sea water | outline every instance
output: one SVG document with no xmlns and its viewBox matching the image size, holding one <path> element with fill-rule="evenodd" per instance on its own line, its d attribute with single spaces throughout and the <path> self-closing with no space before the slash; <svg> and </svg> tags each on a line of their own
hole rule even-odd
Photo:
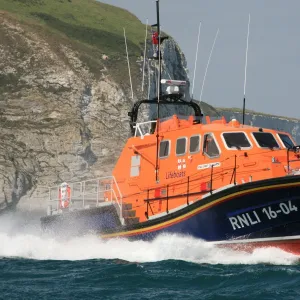
<svg viewBox="0 0 300 300">
<path fill-rule="evenodd" d="M 116 239 L 105 241 L 94 235 L 79 237 L 57 237 L 44 234 L 40 229 L 38 214 L 20 212 L 0 216 L 0 299 L 257 299 L 300 299 L 300 268 L 298 257 L 275 248 L 259 249 L 249 253 L 217 248 L 201 240 L 187 236 L 173 235 L 161 235 L 151 242 Z"/>
</svg>

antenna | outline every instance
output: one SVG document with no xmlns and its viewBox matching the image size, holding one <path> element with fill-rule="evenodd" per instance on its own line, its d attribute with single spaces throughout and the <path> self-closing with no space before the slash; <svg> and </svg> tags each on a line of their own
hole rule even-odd
<svg viewBox="0 0 300 300">
<path fill-rule="evenodd" d="M 149 60 L 147 60 L 148 74 L 148 95 L 147 99 L 150 99 L 150 92 L 151 78 L 151 73 Z"/>
<path fill-rule="evenodd" d="M 161 40 L 160 33 L 160 25 L 159 6 L 159 0 L 156 0 L 157 18 L 157 23 L 158 43 L 158 55 L 159 63 L 158 82 L 158 86 L 157 105 L 157 113 L 156 132 L 156 164 L 155 168 L 156 180 L 157 183 L 159 181 L 158 170 L 158 166 L 159 146 L 159 123 L 160 103 L 161 84 L 160 79 L 161 81 L 161 61 L 160 44 Z"/>
<path fill-rule="evenodd" d="M 249 40 L 250 18 L 250 13 L 249 15 L 248 24 L 247 41 L 246 51 L 245 68 L 245 72 L 244 87 L 244 91 L 243 106 L 243 110 L 242 123 L 244 126 L 245 120 L 245 110 L 246 94 L 246 86 L 247 72 L 248 56 L 248 44 Z"/>
<path fill-rule="evenodd" d="M 159 112 L 159 104 L 161 89 L 161 82 L 160 84 L 161 76 L 161 55 L 160 48 L 161 44 L 160 25 L 159 5 L 159 0 L 156 0 L 157 12 L 157 24 L 158 42 L 158 58 L 159 64 L 158 81 L 158 114 Z M 157 117 L 159 118 L 159 113 Z"/>
<path fill-rule="evenodd" d="M 214 40 L 212 47 L 209 57 L 205 72 L 204 78 L 203 79 L 201 91 L 200 98 L 200 102 L 202 101 L 202 97 L 205 81 L 207 73 L 208 68 L 212 54 L 212 53 L 214 49 L 215 44 L 218 36 L 219 31 L 219 27 L 218 29 Z"/>
<path fill-rule="evenodd" d="M 158 60 L 159 65 L 158 80 L 158 104 L 160 100 L 160 96 L 162 92 L 161 84 L 161 80 L 162 66 L 161 55 L 160 48 L 161 38 L 159 33 L 159 46 L 158 51 L 159 55 Z"/>
<path fill-rule="evenodd" d="M 124 32 L 124 36 L 126 49 L 127 59 L 129 74 L 130 83 L 131 89 L 132 99 L 134 98 L 133 93 L 132 81 L 131 77 L 131 73 L 129 59 L 128 51 L 127 42 L 126 33 L 125 28 L 123 28 Z"/>
<path fill-rule="evenodd" d="M 197 65 L 198 51 L 199 47 L 199 43 L 201 28 L 201 20 L 199 24 L 198 37 L 196 51 L 196 55 L 194 69 L 193 81 L 192 92 L 192 98 L 191 98 L 193 101 L 194 88 L 195 82 L 195 78 Z"/>
<path fill-rule="evenodd" d="M 146 25 L 145 41 L 144 52 L 143 68 L 142 84 L 142 93 L 144 90 L 144 84 L 145 68 L 146 52 L 147 46 L 147 42 L 148 26 L 148 20 L 147 18 Z"/>
</svg>

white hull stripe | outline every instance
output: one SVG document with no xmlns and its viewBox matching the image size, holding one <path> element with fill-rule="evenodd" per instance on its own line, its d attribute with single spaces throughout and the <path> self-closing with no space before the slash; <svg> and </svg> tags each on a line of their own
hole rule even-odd
<svg viewBox="0 0 300 300">
<path fill-rule="evenodd" d="M 223 241 L 209 242 L 209 243 L 218 245 L 225 244 L 236 244 L 249 243 L 253 243 L 268 242 L 279 241 L 300 240 L 300 235 L 296 235 L 298 236 L 290 236 L 280 237 L 266 238 L 248 239 L 230 240 Z"/>
</svg>

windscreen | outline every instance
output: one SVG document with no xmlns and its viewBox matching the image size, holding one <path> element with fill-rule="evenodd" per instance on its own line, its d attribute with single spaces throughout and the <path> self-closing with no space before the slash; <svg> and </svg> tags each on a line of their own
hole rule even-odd
<svg viewBox="0 0 300 300">
<path fill-rule="evenodd" d="M 263 132 L 253 132 L 253 135 L 257 142 L 260 147 L 267 148 L 279 148 L 279 146 L 274 137 L 271 133 Z"/>
<path fill-rule="evenodd" d="M 251 147 L 250 143 L 247 138 L 244 132 L 233 132 L 231 133 L 223 133 L 223 136 L 225 141 L 228 148 L 235 148 L 239 149 L 243 148 L 247 148 Z"/>
<path fill-rule="evenodd" d="M 291 139 L 287 134 L 278 134 L 281 140 L 286 148 L 291 148 L 296 145 L 294 143 Z"/>
</svg>

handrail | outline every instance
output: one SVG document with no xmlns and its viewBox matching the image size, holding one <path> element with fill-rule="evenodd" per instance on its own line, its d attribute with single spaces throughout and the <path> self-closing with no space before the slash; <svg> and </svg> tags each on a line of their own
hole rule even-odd
<svg viewBox="0 0 300 300">
<path fill-rule="evenodd" d="M 166 196 L 162 197 L 162 196 L 154 198 L 149 198 L 149 192 L 157 189 L 157 187 L 149 188 L 147 190 L 147 197 L 144 201 L 146 205 L 146 217 L 149 218 L 149 205 L 153 215 L 154 215 L 152 209 L 150 205 L 150 201 L 166 201 L 166 213 L 169 213 L 169 200 L 180 197 L 186 197 L 186 202 L 189 206 L 189 197 L 204 194 L 208 192 L 212 194 L 214 190 L 213 187 L 213 182 L 214 178 L 218 178 L 218 176 L 227 175 L 229 171 L 214 173 L 214 164 L 212 164 L 210 170 L 209 174 L 207 174 L 198 178 L 191 180 L 190 176 L 188 176 L 185 181 L 181 180 L 174 183 L 182 186 L 187 184 L 186 193 L 180 193 L 173 195 L 169 196 L 169 184 L 165 186 L 161 186 L 160 188 L 166 189 Z M 208 179 L 207 183 L 209 183 L 209 189 L 195 192 L 191 192 L 190 187 L 191 182 L 200 181 L 206 177 Z M 231 179 L 232 182 L 232 177 L 234 177 L 234 181 L 236 186 L 236 171 L 237 167 L 236 162 L 236 155 L 234 156 L 235 162 Z"/>
<path fill-rule="evenodd" d="M 120 190 L 116 180 L 114 176 L 112 176 L 114 182 L 117 188 L 119 195 L 120 199 L 120 203 L 119 204 L 118 197 L 115 195 L 115 197 L 117 200 L 119 207 L 120 210 L 119 217 L 122 224 L 123 225 L 124 225 L 123 210 L 123 196 Z M 114 193 L 115 194 L 114 189 L 112 189 Z"/>
<path fill-rule="evenodd" d="M 210 184 L 210 192 L 212 195 L 213 189 L 213 169 L 214 165 L 212 163 L 211 167 L 211 171 Z"/>
<path fill-rule="evenodd" d="M 291 170 L 290 169 L 290 163 L 296 160 L 290 160 L 290 156 L 289 154 L 291 151 L 295 153 L 299 153 L 300 151 L 300 145 L 296 145 L 298 146 L 294 146 L 291 148 L 287 148 L 287 174 L 289 175 Z"/>
<path fill-rule="evenodd" d="M 59 214 L 63 212 L 63 210 L 76 209 L 84 209 L 91 206 L 94 207 L 98 207 L 102 203 L 106 202 L 110 202 L 117 206 L 118 215 L 122 224 L 124 224 L 123 211 L 123 196 L 116 180 L 114 176 L 107 176 L 89 180 L 67 183 L 70 188 L 69 206 L 65 209 L 60 207 L 60 202 L 61 200 L 59 194 L 60 185 L 56 186 L 52 186 L 48 187 L 48 204 L 47 214 L 51 215 L 54 213 Z M 57 204 L 52 207 L 53 203 Z"/>
<path fill-rule="evenodd" d="M 210 171 L 209 174 L 201 175 L 201 178 L 197 178 L 199 177 L 199 171 L 195 171 L 195 172 L 189 175 L 190 179 L 196 177 L 197 181 L 199 179 L 204 180 L 204 179 L 209 177 L 210 175 Z M 224 175 L 228 174 L 229 170 L 231 170 L 235 167 L 226 166 L 222 168 L 225 171 L 226 169 L 226 172 L 219 172 L 221 171 L 214 172 L 215 175 Z M 257 155 L 260 155 L 268 153 L 274 153 L 274 150 L 267 150 L 262 152 L 253 154 L 247 154 L 247 157 L 253 157 Z M 219 161 L 221 163 L 222 163 L 232 158 L 234 158 L 235 155 L 231 155 L 233 156 L 229 156 L 224 159 Z M 172 185 L 179 184 L 177 183 L 182 183 L 183 179 L 184 178 L 181 178 L 177 180 L 172 182 Z M 156 185 L 152 185 L 152 187 L 148 190 L 153 190 L 157 189 L 157 186 Z M 135 193 L 134 195 L 142 194 L 146 192 L 146 190 L 143 190 L 143 191 Z M 262 170 L 260 169 L 256 169 L 258 170 L 253 170 L 253 172 L 259 172 Z M 286 151 L 286 149 L 279 149 L 275 151 Z M 236 156 L 239 157 L 244 157 L 244 154 L 240 154 L 242 155 Z M 239 165 L 238 166 L 237 164 L 236 169 L 239 169 Z M 124 195 L 124 198 L 129 197 L 126 195 Z"/>
<path fill-rule="evenodd" d="M 166 212 L 169 213 L 169 187 L 167 184 L 167 198 L 166 196 L 167 200 Z"/>
<path fill-rule="evenodd" d="M 188 194 L 186 193 L 181 194 L 181 193 L 175 195 L 169 196 L 170 195 L 164 197 L 150 198 L 145 199 L 144 202 L 148 203 L 152 201 L 155 201 L 168 200 L 180 197 L 186 197 L 187 195 L 191 196 L 204 194 L 208 192 L 207 190 L 205 191 L 193 192 Z"/>
<path fill-rule="evenodd" d="M 201 175 L 197 172 L 191 175 L 186 178 L 182 178 L 164 186 L 160 186 L 161 189 L 166 189 L 167 195 L 154 198 L 149 198 L 149 193 L 154 190 L 158 189 L 158 187 L 147 188 L 147 199 L 144 200 L 145 204 L 147 204 L 147 216 L 148 214 L 148 206 L 150 203 L 150 201 L 157 201 L 161 200 L 166 201 L 167 213 L 168 213 L 169 200 L 172 199 L 182 197 L 182 198 L 186 197 L 187 201 L 186 202 L 189 206 L 189 197 L 194 195 L 200 195 L 204 193 L 210 192 L 211 195 L 214 191 L 213 186 L 214 179 L 215 180 L 221 176 L 230 176 L 230 185 L 232 182 L 237 186 L 237 176 L 238 174 L 237 169 L 240 167 L 237 164 L 238 155 L 234 155 L 223 160 L 223 162 L 233 157 L 234 161 L 234 166 L 232 167 L 227 166 L 222 168 L 222 170 L 218 171 L 214 167 L 213 163 L 204 175 L 203 172 Z M 190 187 L 191 183 L 200 182 L 204 182 L 206 179 L 206 183 L 210 183 L 209 190 L 196 192 L 191 191 L 196 189 Z M 182 187 L 181 191 L 177 194 L 173 195 L 169 195 L 169 187 L 177 185 Z M 252 174 L 263 170 L 266 168 L 259 169 L 257 168 L 252 170 L 249 178 L 249 182 L 253 181 L 252 180 Z M 300 145 L 287 150 L 287 155 L 289 155 L 289 151 L 300 152 Z M 300 161 L 300 159 L 296 160 L 290 160 L 290 156 L 287 156 L 288 164 L 288 168 L 291 172 L 289 163 L 295 161 Z M 186 193 L 182 192 L 185 184 L 187 186 Z M 240 175 L 244 174 L 242 170 L 239 174 Z M 271 152 L 270 150 L 265 152 Z M 146 192 L 144 190 L 142 193 Z M 280 149 L 281 152 L 283 149 Z M 232 170 L 232 172 L 229 171 Z"/>
<path fill-rule="evenodd" d="M 232 175 L 230 180 L 230 184 L 232 183 L 232 179 L 234 179 L 234 185 L 236 185 L 236 176 L 237 162 L 237 155 L 234 155 L 234 167 Z"/>
<path fill-rule="evenodd" d="M 187 205 L 189 205 L 189 177 L 188 175 L 187 186 Z"/>
<path fill-rule="evenodd" d="M 141 139 L 143 139 L 145 135 L 148 135 L 146 134 L 144 134 L 141 128 L 140 127 L 140 126 L 145 125 L 151 124 L 152 125 L 153 123 L 157 123 L 157 120 L 151 120 L 153 121 L 149 121 L 137 123 L 132 127 L 135 128 L 135 132 L 134 136 L 136 137 L 138 136 L 137 133 L 139 132 Z M 151 127 L 148 134 L 150 134 L 151 132 L 150 133 Z"/>
</svg>

